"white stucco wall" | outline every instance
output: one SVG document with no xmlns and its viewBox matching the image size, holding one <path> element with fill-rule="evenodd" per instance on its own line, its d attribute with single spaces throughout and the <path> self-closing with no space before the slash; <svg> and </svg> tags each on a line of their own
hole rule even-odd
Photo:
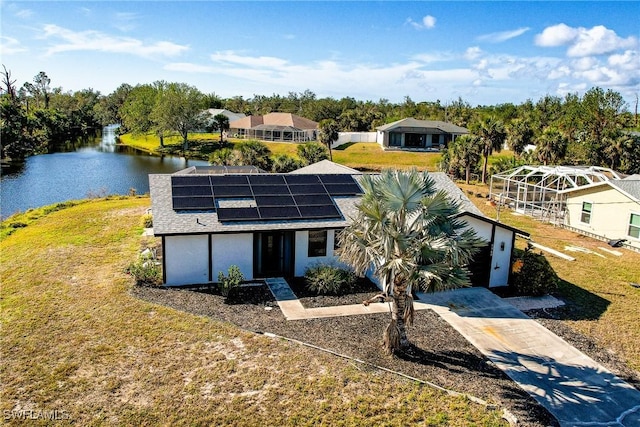
<svg viewBox="0 0 640 427">
<path fill-rule="evenodd" d="M 305 230 L 303 231 L 296 231 L 295 236 L 295 259 L 294 276 L 303 276 L 307 267 L 317 263 L 337 263 L 337 260 L 333 253 L 335 234 L 335 230 L 327 230 L 327 241 L 326 256 L 318 257 L 309 257 L 308 252 L 309 232 Z"/>
<path fill-rule="evenodd" d="M 253 245 L 253 234 L 246 233 L 242 234 L 220 234 L 212 236 L 212 265 L 213 281 L 217 281 L 218 273 L 222 270 L 227 275 L 228 269 L 231 265 L 237 265 L 247 280 L 253 280 L 253 254 L 254 250 Z"/>
<path fill-rule="evenodd" d="M 489 287 L 502 286 L 508 285 L 512 247 L 513 232 L 511 231 L 497 226 L 495 232 L 492 258 L 491 273 Z"/>
<path fill-rule="evenodd" d="M 496 226 L 493 246 L 492 250 L 491 267 L 489 283 L 489 287 L 503 286 L 508 285 L 511 255 L 512 250 L 513 232 L 500 226 Z M 469 216 L 464 216 L 463 219 L 468 223 L 470 227 L 476 231 L 477 236 L 490 243 L 493 224 Z M 500 246 L 504 242 L 504 249 Z"/>
<path fill-rule="evenodd" d="M 208 235 L 194 235 L 190 236 L 169 236 L 165 237 L 164 245 L 163 252 L 164 250 L 166 284 L 171 285 L 181 285 L 199 283 L 207 283 L 209 278 L 209 262 Z"/>
<path fill-rule="evenodd" d="M 630 245 L 640 248 L 640 239 L 634 238 L 628 235 L 628 230 L 631 213 L 640 214 L 640 205 L 616 189 L 607 185 L 573 192 L 567 194 L 567 214 L 565 218 L 565 224 L 576 229 L 597 235 L 607 239 L 614 239 L 625 238 Z M 582 223 L 581 214 L 583 202 L 592 203 L 591 219 L 589 223 Z"/>
</svg>

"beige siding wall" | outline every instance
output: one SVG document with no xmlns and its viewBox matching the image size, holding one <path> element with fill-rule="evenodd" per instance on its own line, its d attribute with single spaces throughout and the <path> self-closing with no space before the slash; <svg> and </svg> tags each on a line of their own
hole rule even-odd
<svg viewBox="0 0 640 427">
<path fill-rule="evenodd" d="M 567 197 L 567 216 L 564 223 L 571 227 L 609 239 L 625 238 L 632 246 L 640 248 L 640 239 L 633 238 L 627 235 L 631 213 L 640 214 L 640 205 L 629 198 L 614 188 L 603 186 L 569 193 Z M 591 218 L 589 223 L 582 222 L 581 217 L 583 202 L 592 203 Z"/>
</svg>

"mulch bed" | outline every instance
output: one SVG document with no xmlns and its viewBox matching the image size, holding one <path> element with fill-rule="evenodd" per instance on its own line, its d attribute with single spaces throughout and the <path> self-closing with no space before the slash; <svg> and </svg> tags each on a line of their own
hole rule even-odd
<svg viewBox="0 0 640 427">
<path fill-rule="evenodd" d="M 132 290 L 133 295 L 141 299 L 195 314 L 208 316 L 215 319 L 232 323 L 246 330 L 257 332 L 269 332 L 308 343 L 431 382 L 443 387 L 478 397 L 507 409 L 517 418 L 520 426 L 542 427 L 558 425 L 555 419 L 533 399 L 490 362 L 455 330 L 431 310 L 416 311 L 415 324 L 408 328 L 408 334 L 413 346 L 407 354 L 400 356 L 386 356 L 381 348 L 381 335 L 389 320 L 389 314 L 380 314 L 294 321 L 286 321 L 266 286 L 242 288 L 242 294 L 237 298 L 248 298 L 241 308 L 233 297 L 228 300 L 212 291 L 200 292 L 189 290 L 137 287 Z M 617 374 L 638 386 L 638 376 L 610 353 L 591 344 L 585 344 L 588 340 L 557 321 L 543 318 L 542 323 L 572 344 L 583 343 L 575 346 Z M 314 297 L 316 301 L 306 300 L 307 308 L 314 304 L 351 304 L 361 302 L 363 297 L 346 296 Z"/>
<path fill-rule="evenodd" d="M 369 299 L 381 293 L 376 285 L 367 278 L 358 278 L 350 293 L 346 295 L 317 295 L 307 289 L 306 283 L 304 277 L 291 278 L 287 280 L 292 290 L 302 304 L 306 308 L 311 308 L 333 306 L 356 304 L 360 304 L 364 301 Z"/>
</svg>

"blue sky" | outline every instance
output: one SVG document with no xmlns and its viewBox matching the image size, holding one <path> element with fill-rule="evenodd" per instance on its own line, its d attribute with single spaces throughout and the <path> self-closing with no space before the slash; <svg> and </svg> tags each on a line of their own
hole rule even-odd
<svg viewBox="0 0 640 427">
<path fill-rule="evenodd" d="M 547 94 L 562 96 L 569 92 L 581 93 L 593 86 L 616 90 L 632 105 L 640 88 L 640 2 L 436 2 L 340 1 L 314 2 L 114 1 L 29 2 L 1 0 L 0 58 L 20 86 L 41 71 L 47 72 L 53 86 L 68 91 L 92 88 L 108 94 L 124 82 L 133 85 L 161 80 L 187 83 L 222 97 L 282 94 L 311 90 L 319 97 L 352 97 L 365 100 L 400 102 L 407 95 L 415 101 L 440 101 L 444 103 L 461 98 L 473 105 L 535 100 Z"/>
</svg>

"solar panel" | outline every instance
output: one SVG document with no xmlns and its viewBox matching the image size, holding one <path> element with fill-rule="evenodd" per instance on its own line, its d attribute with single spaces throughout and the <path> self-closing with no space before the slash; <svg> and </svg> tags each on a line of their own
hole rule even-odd
<svg viewBox="0 0 640 427">
<path fill-rule="evenodd" d="M 213 187 L 213 193 L 216 198 L 223 197 L 225 198 L 236 197 L 240 198 L 251 197 L 252 195 L 251 187 L 248 185 L 240 186 L 242 185 L 225 186 L 221 186 L 217 185 Z"/>
<path fill-rule="evenodd" d="M 336 207 L 332 204 L 333 205 L 309 206 L 300 206 L 298 207 L 303 218 L 340 218 L 341 216 L 339 212 Z"/>
<path fill-rule="evenodd" d="M 211 186 L 173 186 L 172 189 L 172 194 L 175 198 L 175 196 L 212 196 L 212 190 Z"/>
<path fill-rule="evenodd" d="M 246 176 L 242 175 L 223 175 L 219 176 L 210 176 L 211 184 L 215 186 L 222 186 L 243 185 L 247 185 L 249 184 Z"/>
<path fill-rule="evenodd" d="M 172 197 L 173 205 L 173 210 L 210 210 L 215 209 L 214 200 L 212 197 Z"/>
<path fill-rule="evenodd" d="M 206 176 L 198 175 L 182 176 L 171 176 L 173 210 L 205 210 L 217 212 L 219 221 L 292 220 L 334 218 L 342 217 L 331 196 L 345 196 L 361 194 L 362 190 L 351 175 L 297 175 L 258 174 L 254 175 L 216 175 Z"/>
<path fill-rule="evenodd" d="M 261 219 L 269 220 L 276 219 L 300 219 L 301 217 L 300 213 L 295 206 L 282 206 L 278 207 L 269 207 L 259 208 Z"/>
<path fill-rule="evenodd" d="M 326 184 L 352 184 L 356 182 L 351 175 L 319 175 L 321 181 Z"/>
<path fill-rule="evenodd" d="M 188 175 L 184 176 L 172 176 L 171 178 L 172 186 L 194 186 L 207 185 L 211 185 L 210 181 L 208 176 L 191 176 Z"/>
<path fill-rule="evenodd" d="M 362 191 L 356 183 L 350 184 L 325 184 L 328 193 L 333 196 L 355 195 L 363 193 Z"/>
<path fill-rule="evenodd" d="M 227 221 L 250 220 L 259 220 L 260 218 L 257 208 L 219 208 L 218 211 L 218 219 L 223 222 Z"/>
<path fill-rule="evenodd" d="M 289 196 L 256 196 L 255 199 L 258 207 L 279 206 L 283 206 L 288 205 L 295 206 L 296 204 L 293 197 Z"/>
<path fill-rule="evenodd" d="M 249 181 L 251 185 L 286 185 L 285 181 L 282 175 L 254 175 L 249 177 Z"/>
<path fill-rule="evenodd" d="M 253 194 L 257 196 L 260 195 L 290 195 L 289 189 L 286 185 L 256 185 L 252 186 Z"/>
<path fill-rule="evenodd" d="M 288 175 L 284 176 L 286 182 L 290 185 L 305 184 L 309 184 L 320 183 L 320 178 L 316 175 L 297 175 Z"/>
<path fill-rule="evenodd" d="M 305 184 L 301 185 L 290 185 L 291 194 L 298 195 L 313 195 L 317 194 L 326 195 L 327 193 L 323 185 L 321 184 Z"/>
<path fill-rule="evenodd" d="M 331 197 L 325 194 L 326 195 L 294 195 L 294 199 L 296 204 L 301 205 L 327 205 L 333 203 Z"/>
</svg>

